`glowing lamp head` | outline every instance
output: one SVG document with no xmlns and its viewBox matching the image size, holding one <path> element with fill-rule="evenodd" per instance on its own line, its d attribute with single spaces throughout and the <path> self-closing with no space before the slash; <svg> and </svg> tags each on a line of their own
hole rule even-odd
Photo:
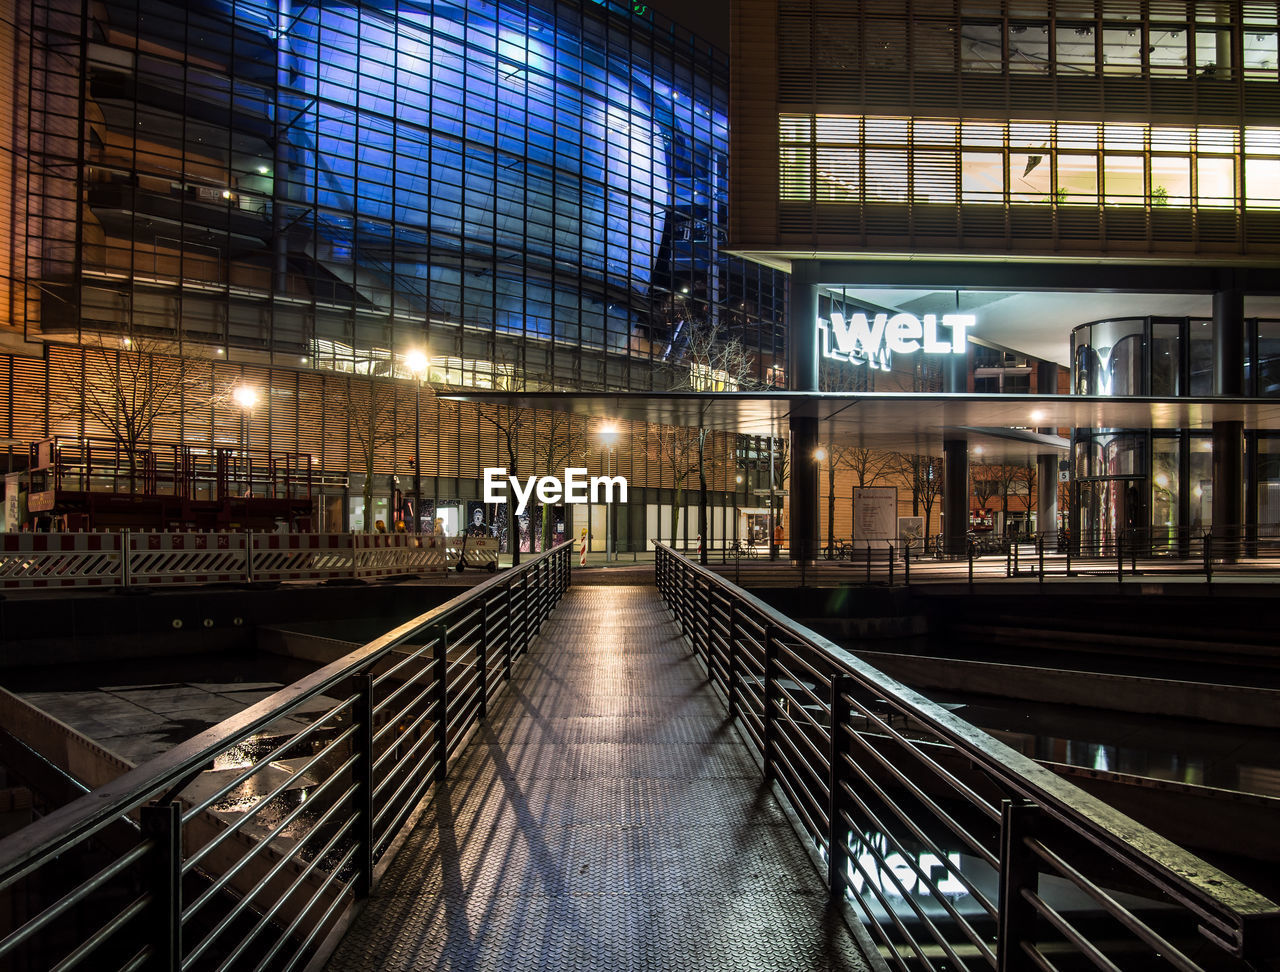
<svg viewBox="0 0 1280 972">
<path fill-rule="evenodd" d="M 414 349 L 405 354 L 404 361 L 405 365 L 412 374 L 418 377 L 424 375 L 428 367 L 428 359 L 425 353 L 420 350 Z"/>
<path fill-rule="evenodd" d="M 815 450 L 813 454 L 815 461 L 820 462 L 826 461 L 827 455 L 827 451 L 823 448 L 820 447 Z"/>
<path fill-rule="evenodd" d="M 259 397 L 257 391 L 253 387 L 246 385 L 240 385 L 235 388 L 232 394 L 233 399 L 239 407 L 245 410 L 251 410 L 257 403 Z"/>
<path fill-rule="evenodd" d="M 612 447 L 616 444 L 619 434 L 619 430 L 616 422 L 609 421 L 602 424 L 599 428 L 597 434 L 601 443 L 607 447 Z"/>
</svg>

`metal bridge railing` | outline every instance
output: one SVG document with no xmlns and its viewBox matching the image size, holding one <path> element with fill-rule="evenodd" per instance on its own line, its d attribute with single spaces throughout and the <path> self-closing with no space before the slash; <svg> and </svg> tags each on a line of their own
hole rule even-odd
<svg viewBox="0 0 1280 972">
<path fill-rule="evenodd" d="M 53 969 L 294 969 L 308 962 L 353 902 L 369 893 L 386 861 L 386 851 L 433 782 L 443 779 L 449 765 L 570 583 L 569 543 L 565 543 L 428 612 L 0 841 L 0 969 Z"/>
<path fill-rule="evenodd" d="M 889 965 L 899 969 L 993 969 L 1250 968 L 1252 961 L 1280 956 L 1280 907 L 917 693 L 671 549 L 660 545 L 655 568 L 660 593 L 760 756 L 766 778 L 781 791 L 826 863 L 830 891 L 857 908 Z"/>
</svg>

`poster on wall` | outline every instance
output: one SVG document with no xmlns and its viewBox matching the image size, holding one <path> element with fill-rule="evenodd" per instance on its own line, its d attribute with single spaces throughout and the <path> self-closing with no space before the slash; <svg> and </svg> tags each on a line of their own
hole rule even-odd
<svg viewBox="0 0 1280 972">
<path fill-rule="evenodd" d="M 878 541 L 895 541 L 897 537 L 897 487 L 862 487 L 854 489 L 853 518 L 853 537 L 855 542 Z"/>
<path fill-rule="evenodd" d="M 905 548 L 910 548 L 914 551 L 922 547 L 924 540 L 924 518 L 920 516 L 898 517 L 898 536 L 900 544 Z"/>
<path fill-rule="evenodd" d="M 491 538 L 494 533 L 487 518 L 485 504 L 479 501 L 467 501 L 467 514 L 464 528 L 466 536 L 474 538 Z"/>
<path fill-rule="evenodd" d="M 420 501 L 419 518 L 419 524 L 420 532 L 430 534 L 435 533 L 435 521 L 436 513 L 435 498 L 424 498 Z"/>
</svg>

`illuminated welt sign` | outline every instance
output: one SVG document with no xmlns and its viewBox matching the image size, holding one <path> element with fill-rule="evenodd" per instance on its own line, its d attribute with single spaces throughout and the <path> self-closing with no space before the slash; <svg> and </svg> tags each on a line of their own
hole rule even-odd
<svg viewBox="0 0 1280 972">
<path fill-rule="evenodd" d="M 921 351 L 927 354 L 964 354 L 966 349 L 965 331 L 976 323 L 976 317 L 968 314 L 944 314 L 940 326 L 950 329 L 951 340 L 940 339 L 937 315 L 927 314 L 922 319 L 908 313 L 889 314 L 882 312 L 870 319 L 866 313 L 855 314 L 846 319 L 842 313 L 832 313 L 830 320 L 819 317 L 817 321 L 821 352 L 824 357 L 859 364 L 886 371 L 890 370 L 892 354 L 911 354 Z"/>
</svg>

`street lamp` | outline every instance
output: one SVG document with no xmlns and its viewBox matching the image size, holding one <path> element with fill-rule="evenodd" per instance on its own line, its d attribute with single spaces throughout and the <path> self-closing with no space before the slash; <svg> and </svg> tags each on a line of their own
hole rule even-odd
<svg viewBox="0 0 1280 972">
<path fill-rule="evenodd" d="M 252 473 L 249 455 L 249 429 L 247 419 L 259 400 L 259 393 L 252 385 L 242 384 L 235 387 L 232 392 L 232 397 L 241 411 L 241 450 L 245 466 L 245 485 L 244 496 L 252 496 Z"/>
<path fill-rule="evenodd" d="M 605 474 L 612 479 L 613 471 L 614 448 L 619 434 L 617 423 L 612 421 L 607 421 L 599 427 L 597 434 L 600 441 L 608 450 L 609 462 Z M 606 493 L 607 499 L 605 533 L 605 559 L 607 564 L 611 559 L 611 546 L 615 532 L 613 521 L 613 511 L 612 488 L 609 488 Z"/>
<path fill-rule="evenodd" d="M 421 470 L 420 433 L 420 391 L 422 379 L 429 369 L 429 359 L 423 351 L 414 348 L 405 355 L 405 364 L 415 379 L 414 465 L 413 506 L 414 532 L 419 533 L 421 529 Z"/>
</svg>

